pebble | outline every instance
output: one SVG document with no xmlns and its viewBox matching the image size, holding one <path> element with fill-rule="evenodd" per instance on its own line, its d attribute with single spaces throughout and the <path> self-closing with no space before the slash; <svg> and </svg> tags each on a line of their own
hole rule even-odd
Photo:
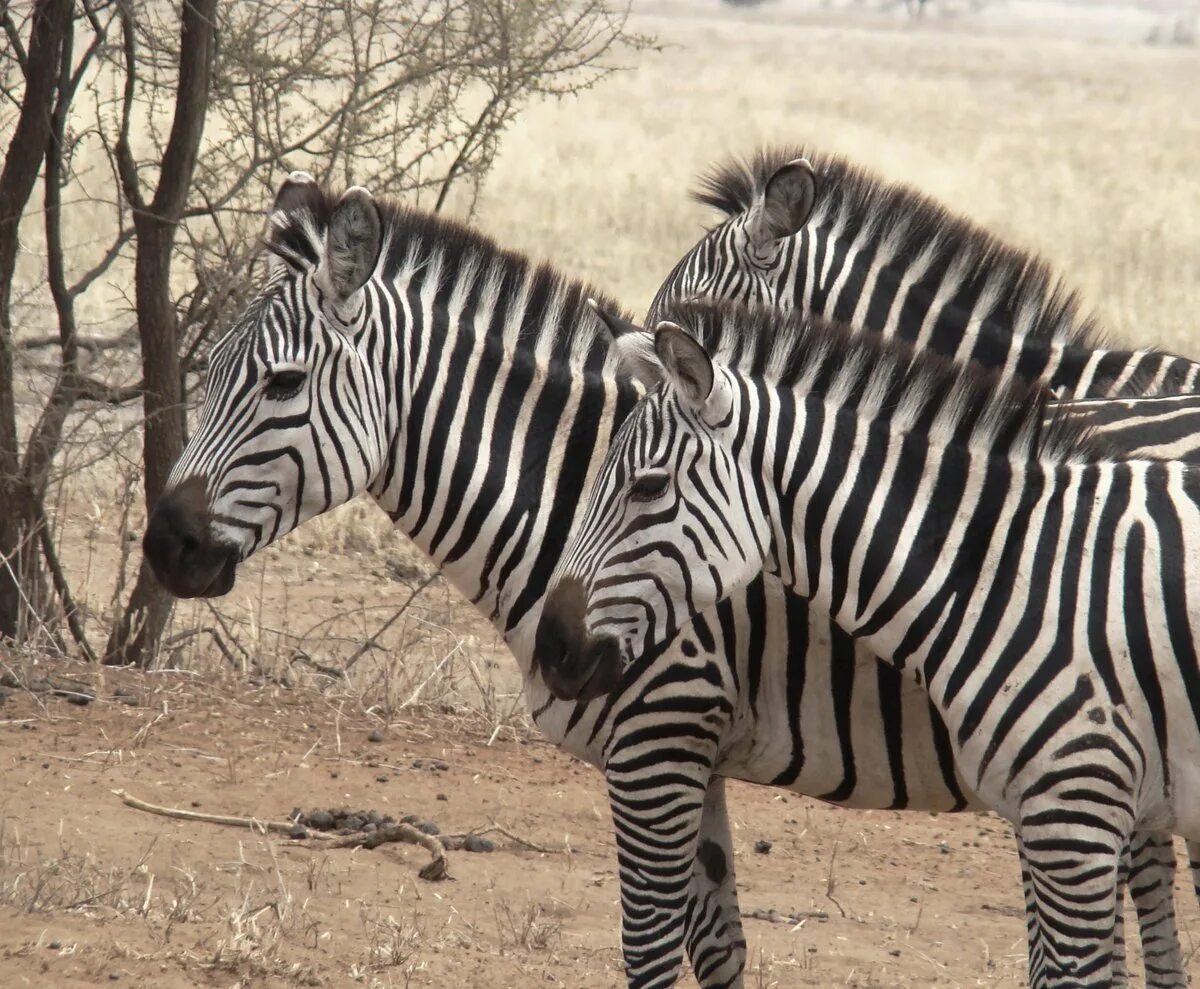
<svg viewBox="0 0 1200 989">
<path fill-rule="evenodd" d="M 48 943 L 47 948 L 50 950 L 61 950 L 63 944 L 58 940 L 53 940 Z"/>
<path fill-rule="evenodd" d="M 901 957 L 901 949 L 896 948 L 889 950 L 889 954 L 893 957 Z"/>
<path fill-rule="evenodd" d="M 386 783 L 389 781 L 389 777 L 385 774 L 380 774 L 375 777 L 376 782 L 381 783 Z"/>
<path fill-rule="evenodd" d="M 469 852 L 488 853 L 494 851 L 495 846 L 493 842 L 483 837 L 476 835 L 468 835 L 465 839 L 462 847 Z"/>
<path fill-rule="evenodd" d="M 429 821 L 421 821 L 416 824 L 417 829 L 426 834 L 435 836 L 440 834 L 440 828 L 435 822 Z"/>
<path fill-rule="evenodd" d="M 367 739 L 369 742 L 376 743 L 381 743 L 384 738 L 383 733 L 380 729 L 375 729 L 368 734 Z"/>
<path fill-rule="evenodd" d="M 448 801 L 448 796 L 443 793 L 439 793 L 436 795 L 436 799 L 443 802 Z"/>
<path fill-rule="evenodd" d="M 291 830 L 289 833 L 289 837 L 293 839 L 304 839 L 308 837 L 307 830 L 301 825 L 297 823 Z"/>
<path fill-rule="evenodd" d="M 764 839 L 758 839 L 754 845 L 754 851 L 758 854 L 764 855 L 769 854 L 772 848 L 772 842 Z"/>
</svg>

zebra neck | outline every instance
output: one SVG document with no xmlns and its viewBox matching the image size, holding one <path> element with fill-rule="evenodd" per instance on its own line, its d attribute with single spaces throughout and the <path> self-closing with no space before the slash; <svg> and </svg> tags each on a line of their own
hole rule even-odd
<svg viewBox="0 0 1200 989">
<path fill-rule="evenodd" d="M 784 485 L 776 471 L 769 481 L 780 498 L 772 523 L 777 535 L 778 572 L 786 584 L 883 659 L 903 669 L 940 625 L 963 582 L 973 582 L 983 565 L 1000 566 L 996 552 L 1006 561 L 1011 546 L 991 544 L 1014 514 L 1021 511 L 1043 470 L 1038 464 L 1017 468 L 1001 457 L 989 458 L 956 446 L 936 446 L 911 436 L 897 437 L 880 424 L 868 424 L 844 411 L 823 417 L 807 415 L 787 442 L 799 448 L 788 455 L 795 466 Z"/>
<path fill-rule="evenodd" d="M 506 353 L 494 334 L 461 325 L 432 345 L 405 388 L 408 406 L 392 479 L 374 495 L 402 530 L 440 567 L 447 577 L 508 640 L 524 667 L 530 654 L 513 640 L 534 628 L 546 588 L 615 429 L 637 399 L 632 387 L 596 370 L 585 371 L 555 360 L 541 365 L 530 352 Z"/>
<path fill-rule="evenodd" d="M 794 306 L 863 330 L 903 339 L 921 350 L 930 350 L 961 363 L 972 361 L 1010 377 L 1068 392 L 1077 398 L 1135 396 L 1191 390 L 1200 382 L 1200 364 L 1147 351 L 1106 350 L 1024 332 L 1036 322 L 1034 313 L 1013 312 L 1003 307 L 1012 303 L 989 290 L 987 276 L 954 271 L 947 258 L 936 263 L 888 254 L 880 247 L 876 230 L 852 231 L 836 226 L 801 235 L 787 264 L 794 287 Z"/>
</svg>

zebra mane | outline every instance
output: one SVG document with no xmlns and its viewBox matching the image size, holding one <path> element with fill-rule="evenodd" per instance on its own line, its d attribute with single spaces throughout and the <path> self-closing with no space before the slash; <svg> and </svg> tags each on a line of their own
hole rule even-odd
<svg viewBox="0 0 1200 989">
<path fill-rule="evenodd" d="M 612 371 L 617 362 L 609 333 L 587 300 L 594 299 L 602 310 L 631 319 L 631 314 L 604 293 L 583 282 L 571 279 L 549 264 L 500 247 L 492 238 L 457 221 L 384 199 L 377 199 L 384 229 L 383 277 L 395 277 L 408 270 L 427 283 L 433 277 L 446 289 L 449 304 L 468 305 L 477 312 L 494 314 L 488 322 L 500 346 L 513 355 L 528 354 L 544 364 L 565 364 L 574 370 Z M 265 247 L 287 264 L 302 269 L 316 268 L 325 253 L 325 233 L 338 197 L 312 183 L 297 208 L 274 213 Z"/>
<path fill-rule="evenodd" d="M 799 146 L 760 148 L 750 160 L 732 159 L 718 165 L 701 177 L 692 197 L 732 218 L 747 211 L 762 193 L 768 180 L 781 166 L 797 158 L 807 158 L 816 172 L 816 199 L 811 222 L 830 228 L 840 228 L 849 242 L 865 231 L 870 244 L 880 244 L 899 261 L 928 260 L 932 269 L 954 264 L 961 273 L 963 288 L 991 295 L 996 311 L 1023 334 L 1063 344 L 1096 347 L 1103 341 L 1093 318 L 1083 312 L 1078 295 L 1055 276 L 1048 263 L 1030 251 L 1016 248 L 909 185 L 889 181 L 843 157 Z"/>
<path fill-rule="evenodd" d="M 726 302 L 672 302 L 662 316 L 691 332 L 718 364 L 806 395 L 820 396 L 837 405 L 855 408 L 866 417 L 887 421 L 900 431 L 926 433 L 933 441 L 963 444 L 985 454 L 1068 464 L 1115 458 L 1090 430 L 1049 404 L 1049 391 L 1000 376 L 975 364 L 963 365 L 900 341 L 852 331 L 843 325 L 812 315 Z"/>
</svg>

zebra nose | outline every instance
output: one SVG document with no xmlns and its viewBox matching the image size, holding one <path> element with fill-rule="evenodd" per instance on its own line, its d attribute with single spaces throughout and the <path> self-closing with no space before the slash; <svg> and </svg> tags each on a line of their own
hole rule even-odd
<svg viewBox="0 0 1200 989">
<path fill-rule="evenodd" d="M 179 597 L 209 597 L 227 593 L 233 586 L 237 560 L 236 548 L 217 542 L 210 534 L 206 486 L 201 478 L 190 478 L 162 497 L 150 517 L 143 539 L 143 551 L 157 579 L 168 591 Z"/>
<path fill-rule="evenodd" d="M 618 640 L 609 636 L 589 636 L 585 626 L 586 596 L 582 582 L 568 578 L 558 582 L 548 595 L 535 637 L 534 660 L 552 694 L 559 699 L 586 702 L 609 692 L 618 684 L 621 671 L 621 653 Z"/>
</svg>

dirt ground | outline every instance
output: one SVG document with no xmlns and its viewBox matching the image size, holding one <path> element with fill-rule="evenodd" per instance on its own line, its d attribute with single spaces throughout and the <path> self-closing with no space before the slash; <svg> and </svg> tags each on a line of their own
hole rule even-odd
<svg viewBox="0 0 1200 989">
<path fill-rule="evenodd" d="M 3 986 L 243 987 L 360 985 L 478 989 L 537 985 L 595 987 L 621 985 L 618 944 L 618 895 L 609 818 L 599 774 L 533 737 L 490 741 L 434 714 L 385 724 L 356 709 L 352 698 L 178 674 L 89 673 L 83 667 L 24 668 L 24 680 L 47 672 L 60 687 L 70 678 L 97 696 L 91 704 L 10 687 L 0 709 L 0 969 Z M 1022 983 L 1024 945 L 1015 861 L 1006 824 L 990 817 L 845 811 L 773 790 L 733 784 L 731 794 L 739 882 L 752 960 L 747 986 L 1014 986 Z M 122 804 L 115 789 L 159 806 L 280 821 L 294 809 L 348 807 L 435 822 L 444 834 L 501 825 L 490 853 L 449 852 L 451 882 L 432 883 L 416 876 L 429 857 L 424 848 L 393 843 L 372 851 L 325 848 L 321 842 L 155 816 Z M 1187 950 L 1198 926 L 1195 905 L 1180 897 Z"/>
</svg>

